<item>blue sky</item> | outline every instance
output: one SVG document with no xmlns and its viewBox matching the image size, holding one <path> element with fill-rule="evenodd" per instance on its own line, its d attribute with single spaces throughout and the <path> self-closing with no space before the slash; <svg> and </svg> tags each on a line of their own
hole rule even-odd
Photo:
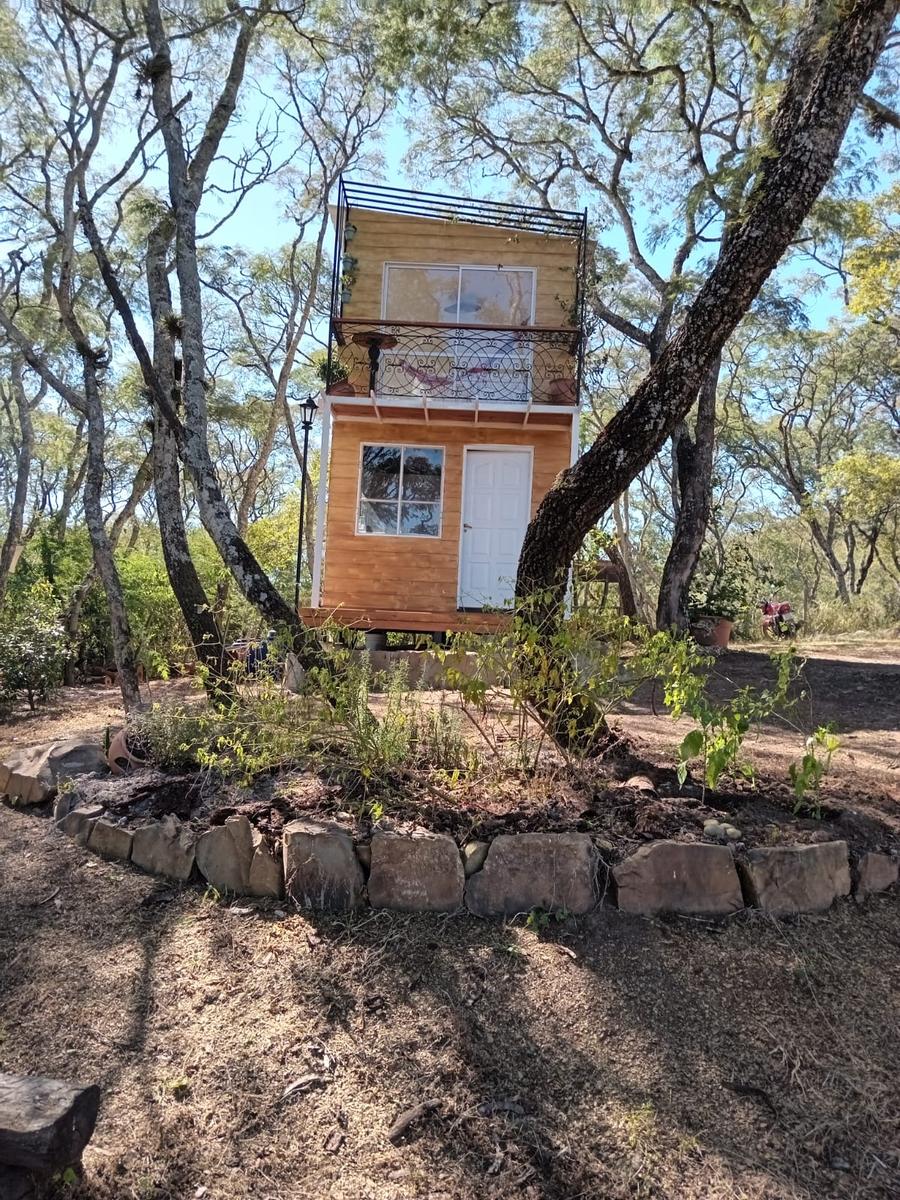
<svg viewBox="0 0 900 1200">
<path fill-rule="evenodd" d="M 284 216 L 284 198 L 274 186 L 265 186 L 254 191 L 213 240 L 220 244 L 241 245 L 255 251 L 273 250 L 290 238 L 290 227 Z M 392 117 L 382 128 L 379 144 L 382 167 L 381 172 L 359 172 L 393 187 L 416 188 L 453 194 L 462 189 L 425 172 L 411 170 L 408 158 L 411 141 L 405 127 L 405 110 L 399 105 Z M 820 293 L 804 295 L 804 302 L 810 322 L 815 327 L 824 327 L 829 320 L 841 316 L 842 299 L 832 279 L 826 282 Z M 508 199 L 495 178 L 490 178 L 475 166 L 469 179 L 468 194 Z M 625 258 L 627 250 L 624 235 L 614 227 L 604 231 L 602 241 Z M 656 250 L 645 249 L 646 256 L 665 276 L 669 270 L 669 249 L 663 245 Z M 650 216 L 643 223 L 638 212 L 638 227 L 646 229 Z M 877 157 L 877 148 L 873 145 L 873 157 Z"/>
</svg>

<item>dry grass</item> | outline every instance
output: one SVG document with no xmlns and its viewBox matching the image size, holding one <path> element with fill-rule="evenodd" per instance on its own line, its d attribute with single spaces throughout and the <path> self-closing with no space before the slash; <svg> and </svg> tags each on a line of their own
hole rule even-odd
<svg viewBox="0 0 900 1200">
<path fill-rule="evenodd" d="M 900 906 L 895 896 L 787 925 L 755 917 L 714 928 L 697 921 L 647 922 L 608 911 L 543 933 L 464 918 L 405 918 L 369 913 L 344 922 L 225 905 L 89 856 L 33 815 L 0 809 L 0 1060 L 4 1068 L 100 1081 L 105 1098 L 77 1200 L 320 1200 L 461 1200 L 509 1197 L 538 1200 L 662 1197 L 684 1200 L 892 1199 L 900 1195 Z M 401 1111 L 432 1098 L 442 1103 L 392 1146 L 386 1133 Z M 289 1084 L 317 1076 L 282 1101 Z"/>
</svg>

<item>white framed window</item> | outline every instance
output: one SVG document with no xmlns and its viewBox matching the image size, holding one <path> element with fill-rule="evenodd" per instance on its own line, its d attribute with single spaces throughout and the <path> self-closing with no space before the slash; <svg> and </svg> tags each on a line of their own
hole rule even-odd
<svg viewBox="0 0 900 1200">
<path fill-rule="evenodd" d="M 534 322 L 535 268 L 403 263 L 387 263 L 384 270 L 383 319 L 425 323 L 524 327 Z"/>
<path fill-rule="evenodd" d="M 527 403 L 531 385 L 531 347 L 514 332 L 533 323 L 536 287 L 536 268 L 410 263 L 386 263 L 384 267 L 382 319 L 419 325 L 414 346 L 405 345 L 401 352 L 384 351 L 379 383 L 384 393 L 454 398 L 470 402 L 500 400 Z M 465 326 L 484 328 L 484 333 L 469 329 Z M 501 327 L 513 327 L 508 333 Z"/>
<path fill-rule="evenodd" d="M 444 463 L 443 447 L 396 444 L 364 443 L 361 447 L 359 488 L 356 533 L 366 535 L 421 537 L 440 537 L 441 528 Z"/>
</svg>

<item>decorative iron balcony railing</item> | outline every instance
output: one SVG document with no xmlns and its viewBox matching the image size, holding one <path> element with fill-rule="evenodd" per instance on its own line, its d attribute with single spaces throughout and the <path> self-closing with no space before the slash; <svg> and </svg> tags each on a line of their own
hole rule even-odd
<svg viewBox="0 0 900 1200">
<path fill-rule="evenodd" d="M 329 392 L 367 396 L 371 392 L 377 397 L 414 397 L 472 405 L 504 403 L 574 405 L 577 400 L 580 332 L 573 328 L 487 326 L 459 324 L 430 324 L 333 318 L 329 351 Z"/>
</svg>

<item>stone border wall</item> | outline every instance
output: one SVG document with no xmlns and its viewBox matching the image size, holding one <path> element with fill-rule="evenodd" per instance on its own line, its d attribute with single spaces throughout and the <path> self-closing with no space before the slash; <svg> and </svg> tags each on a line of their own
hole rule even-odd
<svg viewBox="0 0 900 1200">
<path fill-rule="evenodd" d="M 300 908 L 339 913 L 364 905 L 401 912 L 468 912 L 483 918 L 505 918 L 535 910 L 582 915 L 604 900 L 629 913 L 648 916 L 664 913 L 723 918 L 750 906 L 778 917 L 827 910 L 837 898 L 853 893 L 859 901 L 898 882 L 898 861 L 889 854 L 869 852 L 852 864 L 845 841 L 751 849 L 737 857 L 728 845 L 666 841 L 650 842 L 616 865 L 606 863 L 588 833 L 528 833 L 498 836 L 490 843 L 470 842 L 461 850 L 450 836 L 422 831 L 410 833 L 376 830 L 369 842 L 355 842 L 346 828 L 334 822 L 306 819 L 291 821 L 284 829 L 280 854 L 244 816 L 236 815 L 198 835 L 171 815 L 132 830 L 112 820 L 99 805 L 74 806 L 74 794 L 62 793 L 53 811 L 59 829 L 104 858 L 132 863 L 155 874 L 185 882 L 198 874 L 219 892 L 291 900 Z"/>
<path fill-rule="evenodd" d="M 76 790 L 58 790 L 64 780 L 103 769 L 106 760 L 98 746 L 73 740 L 18 752 L 0 766 L 0 787 L 14 801 L 34 805 L 55 798 L 53 814 L 58 829 L 103 858 L 132 863 L 149 872 L 183 882 L 198 875 L 219 892 L 282 899 L 315 911 L 344 912 L 363 905 L 401 912 L 469 912 L 482 918 L 504 918 L 536 910 L 582 915 L 602 901 L 617 904 L 621 911 L 647 916 L 663 913 L 719 918 L 753 907 L 778 917 L 825 910 L 852 891 L 859 900 L 898 884 L 898 861 L 894 855 L 869 851 L 852 863 L 846 841 L 755 848 L 735 854 L 736 828 L 711 820 L 704 823 L 705 842 L 650 842 L 616 865 L 606 862 L 590 835 L 582 833 L 530 833 L 497 835 L 491 843 L 474 841 L 460 849 L 450 835 L 377 828 L 369 841 L 355 841 L 345 826 L 328 820 L 299 819 L 285 826 L 279 851 L 242 814 L 198 834 L 171 815 L 131 829 L 108 814 L 100 804 L 79 804 Z"/>
</svg>

